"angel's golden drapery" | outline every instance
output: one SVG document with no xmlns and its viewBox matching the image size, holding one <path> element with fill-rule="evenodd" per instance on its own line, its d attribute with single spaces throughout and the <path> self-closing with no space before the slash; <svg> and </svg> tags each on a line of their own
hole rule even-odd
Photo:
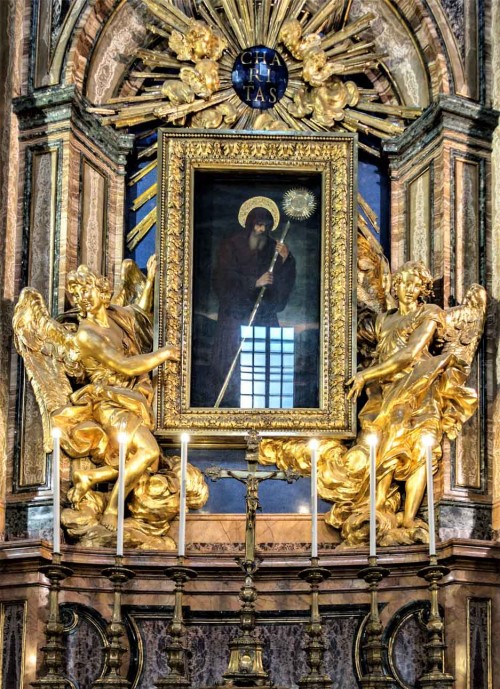
<svg viewBox="0 0 500 689">
<path fill-rule="evenodd" d="M 153 256 L 148 263 L 148 274 L 146 279 L 131 260 L 123 263 L 121 288 L 113 296 L 107 280 L 83 265 L 68 275 L 68 290 L 76 306 L 71 313 L 79 322 L 58 322 L 50 317 L 41 295 L 29 287 L 22 292 L 14 316 L 16 345 L 25 362 L 43 416 L 46 450 L 50 451 L 50 428 L 55 425 L 62 430 L 61 445 L 67 456 L 73 459 L 73 486 L 66 495 L 72 506 L 62 512 L 62 521 L 70 535 L 80 537 L 84 545 L 111 544 L 117 521 L 118 494 L 116 481 L 118 459 L 117 432 L 124 429 L 128 435 L 128 453 L 125 472 L 125 487 L 130 515 L 125 524 L 126 545 L 141 547 L 170 548 L 175 545 L 166 533 L 179 508 L 179 458 L 171 458 L 167 463 L 167 471 L 158 474 L 160 451 L 153 433 L 151 370 L 163 362 L 178 360 L 178 351 L 169 345 L 152 352 L 151 307 L 156 261 Z M 209 492 L 200 472 L 191 466 L 188 473 L 188 505 L 194 508 L 203 506 Z M 103 492 L 95 487 L 105 482 L 113 483 L 110 493 Z M 74 392 L 67 376 L 77 379 L 77 388 Z"/>
</svg>

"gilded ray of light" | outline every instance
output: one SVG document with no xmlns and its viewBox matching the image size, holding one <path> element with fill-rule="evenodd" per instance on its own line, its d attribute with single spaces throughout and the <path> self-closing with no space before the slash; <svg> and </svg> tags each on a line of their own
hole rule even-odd
<svg viewBox="0 0 500 689">
<path fill-rule="evenodd" d="M 380 102 L 377 89 L 358 86 L 351 78 L 365 73 L 369 78 L 383 68 L 384 55 L 375 51 L 369 29 L 374 14 L 368 13 L 349 23 L 350 0 L 326 0 L 316 12 L 309 12 L 305 0 L 263 0 L 259 3 L 249 0 L 177 0 L 141 0 L 152 17 L 146 26 L 154 38 L 148 47 L 139 49 L 129 75 L 141 84 L 135 95 L 117 95 L 106 104 L 91 110 L 102 115 L 103 124 L 126 128 L 146 123 L 217 128 L 311 131 L 341 131 L 356 132 L 382 140 L 402 134 L 406 121 L 419 116 L 420 109 L 407 104 Z M 279 51 L 287 66 L 289 79 L 285 97 L 270 110 L 257 113 L 237 97 L 232 87 L 231 76 L 234 60 L 243 49 L 261 44 Z M 139 159 L 153 159 L 131 178 L 128 183 L 133 186 L 152 170 L 156 164 L 157 144 L 140 151 Z M 127 246 L 132 249 L 154 224 L 149 213 L 128 235 Z M 282 31 L 285 25 L 294 20 L 299 24 L 301 34 L 293 48 L 284 41 Z M 153 184 L 135 200 L 133 209 L 137 210 L 154 197 Z M 381 155 L 375 146 L 361 140 L 358 146 L 375 156 Z M 326 61 L 326 69 L 310 70 L 313 57 Z M 208 81 L 205 66 L 210 60 L 215 77 Z M 307 39 L 315 43 L 315 55 L 307 52 Z M 210 49 L 211 40 L 224 46 L 222 50 Z"/>
</svg>

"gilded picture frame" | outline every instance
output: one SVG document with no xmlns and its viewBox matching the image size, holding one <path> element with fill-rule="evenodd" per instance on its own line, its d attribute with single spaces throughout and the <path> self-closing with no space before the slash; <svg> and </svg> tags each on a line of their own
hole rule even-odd
<svg viewBox="0 0 500 689">
<path fill-rule="evenodd" d="M 322 436 L 353 437 L 355 428 L 354 407 L 347 399 L 345 384 L 355 370 L 355 305 L 356 134 L 273 133 L 189 130 L 159 130 L 159 191 L 157 245 L 159 264 L 159 288 L 156 292 L 155 319 L 158 346 L 169 343 L 180 347 L 180 363 L 169 363 L 160 369 L 157 378 L 157 434 L 166 441 L 178 439 L 179 433 L 188 432 L 196 444 L 215 445 L 222 442 L 238 445 L 250 430 L 265 436 Z M 268 396 L 271 383 L 266 383 L 266 398 L 252 397 L 249 408 L 243 393 L 234 403 L 226 391 L 220 404 L 214 400 L 221 381 L 211 388 L 214 363 L 222 355 L 210 341 L 223 320 L 221 298 L 212 287 L 217 271 L 234 269 L 221 261 L 224 245 L 235 236 L 241 246 L 245 216 L 243 201 L 256 205 L 254 198 L 280 207 L 280 213 L 272 245 L 282 237 L 281 230 L 288 220 L 287 257 L 278 256 L 277 265 L 296 263 L 297 277 L 289 299 L 280 306 L 278 330 L 268 327 L 265 332 L 292 332 L 292 339 L 300 339 L 294 335 L 310 327 L 308 343 L 316 342 L 317 354 L 306 358 L 306 366 L 300 364 L 297 352 L 292 359 L 292 398 Z M 279 200 L 289 188 L 314 197 L 313 209 L 306 220 L 293 218 Z M 316 386 L 302 377 L 317 357 Z M 243 354 L 240 358 L 237 387 L 243 391 Z M 278 289 L 279 272 L 276 268 L 268 296 Z M 263 329 L 245 327 L 240 332 L 253 335 Z M 301 391 L 318 389 L 306 399 Z M 317 292 L 317 300 L 302 295 Z M 300 295 L 305 306 L 300 312 Z"/>
</svg>

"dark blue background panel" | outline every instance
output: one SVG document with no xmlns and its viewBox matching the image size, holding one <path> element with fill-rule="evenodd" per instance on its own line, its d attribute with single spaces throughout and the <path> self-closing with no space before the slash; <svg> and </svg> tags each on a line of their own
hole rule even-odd
<svg viewBox="0 0 500 689">
<path fill-rule="evenodd" d="M 268 480 L 261 483 L 259 487 L 259 497 L 262 508 L 262 512 L 271 514 L 310 513 L 310 479 L 306 476 L 291 484 L 280 480 Z M 239 481 L 231 478 L 226 478 L 213 482 L 206 478 L 209 488 L 210 496 L 207 503 L 199 512 L 208 514 L 217 513 L 245 513 L 245 486 Z M 247 466 L 243 450 L 213 450 L 189 449 L 188 462 L 197 467 L 203 472 L 210 467 L 219 466 L 227 470 L 246 470 Z M 321 514 L 331 509 L 331 504 L 320 500 L 318 509 Z M 169 449 L 164 455 L 180 455 L 180 450 Z M 273 466 L 267 467 L 259 466 L 259 471 L 274 470 Z"/>
</svg>

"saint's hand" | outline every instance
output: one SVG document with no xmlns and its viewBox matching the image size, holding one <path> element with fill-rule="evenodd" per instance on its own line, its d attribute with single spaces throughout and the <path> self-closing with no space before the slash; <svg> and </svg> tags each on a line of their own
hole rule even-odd
<svg viewBox="0 0 500 689">
<path fill-rule="evenodd" d="M 346 385 L 350 385 L 352 386 L 347 396 L 348 399 L 356 400 L 360 394 L 365 384 L 365 380 L 362 372 L 359 372 L 348 381 Z"/>
<path fill-rule="evenodd" d="M 279 242 L 277 242 L 276 246 L 276 250 L 282 259 L 283 263 L 287 259 L 289 254 L 289 250 L 285 243 Z"/>
<path fill-rule="evenodd" d="M 268 286 L 273 284 L 273 275 L 271 272 L 267 271 L 256 281 L 256 287 L 261 287 Z"/>
</svg>

